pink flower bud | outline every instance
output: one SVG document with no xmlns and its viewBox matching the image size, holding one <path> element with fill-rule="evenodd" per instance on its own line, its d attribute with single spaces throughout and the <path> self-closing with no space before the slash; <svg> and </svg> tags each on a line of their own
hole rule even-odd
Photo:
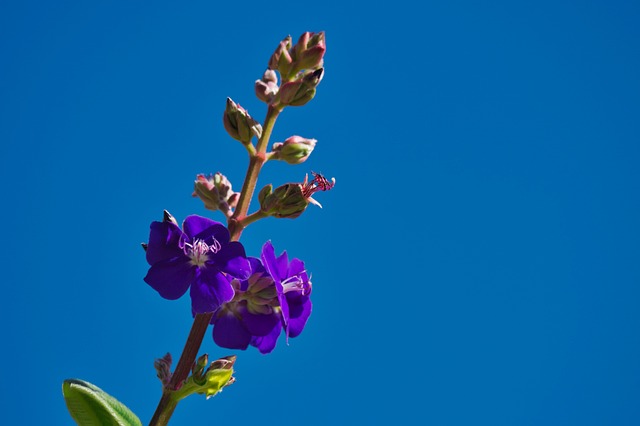
<svg viewBox="0 0 640 426">
<path fill-rule="evenodd" d="M 317 140 L 304 138 L 296 135 L 288 138 L 282 143 L 274 143 L 272 150 L 274 153 L 274 159 L 282 160 L 290 164 L 299 164 L 307 160 L 307 159 L 315 147 Z"/>
</svg>

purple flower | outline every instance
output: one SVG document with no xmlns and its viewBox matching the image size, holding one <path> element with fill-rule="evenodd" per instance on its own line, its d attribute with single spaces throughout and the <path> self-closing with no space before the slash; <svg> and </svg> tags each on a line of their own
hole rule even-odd
<svg viewBox="0 0 640 426">
<path fill-rule="evenodd" d="M 213 338 L 217 345 L 225 348 L 246 350 L 249 345 L 257 347 L 260 352 L 264 354 L 271 352 L 274 348 L 282 329 L 282 323 L 276 289 L 273 281 L 264 268 L 259 259 L 249 257 L 252 273 L 246 281 L 234 280 L 232 284 L 236 290 L 234 299 L 230 302 L 223 304 L 212 318 L 213 330 Z"/>
<path fill-rule="evenodd" d="M 296 337 L 301 333 L 311 313 L 312 306 L 310 298 L 311 290 L 311 283 L 305 270 L 303 262 L 295 257 L 289 263 L 286 250 L 277 258 L 272 244 L 269 240 L 263 247 L 261 257 L 265 268 L 273 280 L 275 285 L 283 322 L 287 337 Z"/>
<path fill-rule="evenodd" d="M 228 230 L 221 223 L 199 216 L 193 215 L 185 218 L 182 231 L 177 225 L 174 219 L 166 213 L 164 222 L 153 222 L 150 227 L 150 235 L 146 253 L 147 261 L 151 266 L 144 280 L 164 298 L 172 300 L 180 298 L 190 286 L 193 313 L 213 312 L 234 297 L 234 290 L 231 284 L 232 278 L 246 279 L 250 274 L 250 266 L 243 247 L 239 242 L 231 242 Z"/>
<path fill-rule="evenodd" d="M 311 284 L 304 268 L 304 263 L 298 259 L 294 259 L 289 263 L 286 252 L 276 258 L 272 244 L 268 241 L 263 247 L 261 259 L 249 258 L 252 274 L 247 280 L 234 280 L 235 295 L 232 301 L 222 305 L 212 318 L 213 327 L 213 339 L 220 347 L 245 350 L 250 345 L 255 347 L 263 354 L 271 352 L 275 347 L 278 338 L 284 328 L 288 337 L 296 337 L 302 332 L 311 312 L 311 302 L 309 298 L 311 291 Z"/>
</svg>

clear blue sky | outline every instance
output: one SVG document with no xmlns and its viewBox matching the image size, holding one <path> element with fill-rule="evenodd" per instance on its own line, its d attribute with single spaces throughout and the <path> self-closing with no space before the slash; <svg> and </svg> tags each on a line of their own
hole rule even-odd
<svg viewBox="0 0 640 426">
<path fill-rule="evenodd" d="M 305 165 L 268 164 L 259 184 L 299 181 L 311 169 L 337 178 L 336 189 L 318 196 L 325 209 L 311 208 L 296 221 L 269 219 L 252 225 L 242 237 L 248 252 L 255 256 L 266 239 L 306 262 L 314 282 L 314 311 L 304 334 L 265 357 L 253 350 L 240 353 L 236 366 L 237 382 L 211 401 L 193 397 L 179 405 L 172 424 L 298 425 L 355 424 L 448 425 L 636 425 L 640 423 L 640 123 L 640 9 L 636 2 L 473 2 L 469 1 L 411 2 L 304 2 L 297 6 L 265 2 L 136 2 L 26 1 L 0 5 L 0 179 L 4 201 L 0 215 L 4 227 L 2 320 L 3 424 L 71 424 L 61 394 L 61 381 L 69 376 L 91 381 L 122 400 L 147 423 L 161 394 L 152 361 L 168 351 L 178 356 L 191 324 L 188 296 L 176 302 L 162 300 L 142 279 L 148 268 L 139 244 L 148 238 L 148 225 L 167 209 L 178 218 L 207 212 L 190 194 L 195 173 L 223 171 L 239 189 L 247 162 L 242 147 L 226 135 L 220 118 L 228 95 L 261 120 L 266 109 L 253 95 L 253 81 L 260 77 L 275 46 L 285 35 L 325 29 L 327 35 L 326 74 L 315 99 L 304 108 L 285 110 L 276 127 L 273 142 L 295 134 L 318 139 L 317 149 Z M 234 353 L 216 347 L 208 335 L 201 350 L 215 357 Z"/>
</svg>

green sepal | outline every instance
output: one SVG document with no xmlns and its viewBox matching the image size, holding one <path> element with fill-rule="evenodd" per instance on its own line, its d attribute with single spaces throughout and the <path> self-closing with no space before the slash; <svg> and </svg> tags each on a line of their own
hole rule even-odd
<svg viewBox="0 0 640 426">
<path fill-rule="evenodd" d="M 264 201 L 265 198 L 272 193 L 273 189 L 273 184 L 269 184 L 262 188 L 258 195 L 258 200 L 261 205 Z"/>
<path fill-rule="evenodd" d="M 123 404 L 93 384 L 77 379 L 68 379 L 63 382 L 62 390 L 67 407 L 72 417 L 79 426 L 143 426 L 138 417 Z"/>
</svg>

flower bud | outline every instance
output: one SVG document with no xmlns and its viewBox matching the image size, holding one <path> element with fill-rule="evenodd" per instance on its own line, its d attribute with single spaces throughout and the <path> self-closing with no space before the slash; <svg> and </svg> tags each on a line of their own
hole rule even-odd
<svg viewBox="0 0 640 426">
<path fill-rule="evenodd" d="M 282 106 L 303 106 L 315 96 L 317 86 L 323 78 L 324 71 L 323 67 L 319 69 L 302 73 L 300 77 L 293 81 L 283 84 L 278 93 L 276 100 Z"/>
<path fill-rule="evenodd" d="M 272 55 L 269 61 L 268 66 L 269 69 L 279 71 L 283 79 L 283 80 L 287 79 L 291 71 L 293 60 L 290 53 L 290 50 L 292 46 L 292 40 L 291 36 L 288 36 L 282 40 Z"/>
<path fill-rule="evenodd" d="M 289 218 L 293 219 L 301 215 L 309 203 L 303 193 L 301 185 L 296 183 L 288 183 L 277 188 L 272 192 L 265 194 L 261 190 L 262 199 L 260 203 L 260 208 L 264 213 L 277 218 Z"/>
<path fill-rule="evenodd" d="M 208 363 L 208 354 L 204 354 L 198 358 L 194 363 L 192 367 L 192 375 L 194 383 L 199 385 L 203 385 L 206 383 L 205 376 L 205 369 Z"/>
<path fill-rule="evenodd" d="M 261 125 L 249 115 L 247 111 L 228 97 L 225 111 L 223 115 L 223 123 L 226 130 L 231 137 L 245 144 L 249 144 L 253 136 L 260 138 L 262 131 Z"/>
<path fill-rule="evenodd" d="M 278 91 L 277 78 L 275 71 L 267 69 L 263 75 L 262 80 L 256 80 L 255 85 L 255 92 L 257 97 L 265 103 L 270 104 Z"/>
<path fill-rule="evenodd" d="M 300 38 L 298 42 L 294 47 L 294 61 L 295 63 L 292 71 L 295 72 L 306 69 L 310 69 L 314 70 L 323 66 L 323 59 L 326 49 L 324 32 L 320 32 L 315 34 L 310 32 L 305 32 Z"/>
<path fill-rule="evenodd" d="M 225 387 L 234 383 L 235 379 L 232 375 L 234 371 L 233 367 L 237 356 L 232 355 L 218 359 L 211 364 L 207 370 L 205 375 L 206 383 L 206 388 L 198 391 L 198 393 L 205 394 L 207 399 L 213 396 L 219 392 Z"/>
<path fill-rule="evenodd" d="M 208 399 L 221 391 L 226 386 L 232 384 L 235 380 L 232 376 L 234 371 L 233 366 L 237 356 L 229 356 L 221 358 L 215 361 L 205 370 L 203 369 L 207 361 L 207 356 L 203 355 L 196 362 L 193 373 L 182 385 L 179 389 L 175 390 L 173 396 L 176 400 L 180 400 L 194 393 L 205 394 Z"/>
<path fill-rule="evenodd" d="M 194 191 L 192 196 L 200 198 L 204 202 L 205 208 L 215 211 L 219 210 L 227 216 L 231 214 L 231 210 L 236 207 L 239 197 L 239 193 L 233 192 L 231 184 L 229 180 L 219 172 L 215 174 L 207 176 L 203 174 L 198 174 L 194 184 Z"/>
<path fill-rule="evenodd" d="M 172 357 L 169 352 L 161 358 L 154 360 L 154 367 L 157 373 L 157 376 L 160 380 L 164 386 L 168 384 L 171 379 L 172 374 L 171 371 Z"/>
<path fill-rule="evenodd" d="M 315 139 L 307 139 L 300 136 L 291 136 L 282 143 L 275 143 L 272 148 L 274 155 L 274 159 L 285 161 L 290 164 L 299 164 L 305 161 L 314 149 L 317 142 Z"/>
</svg>

